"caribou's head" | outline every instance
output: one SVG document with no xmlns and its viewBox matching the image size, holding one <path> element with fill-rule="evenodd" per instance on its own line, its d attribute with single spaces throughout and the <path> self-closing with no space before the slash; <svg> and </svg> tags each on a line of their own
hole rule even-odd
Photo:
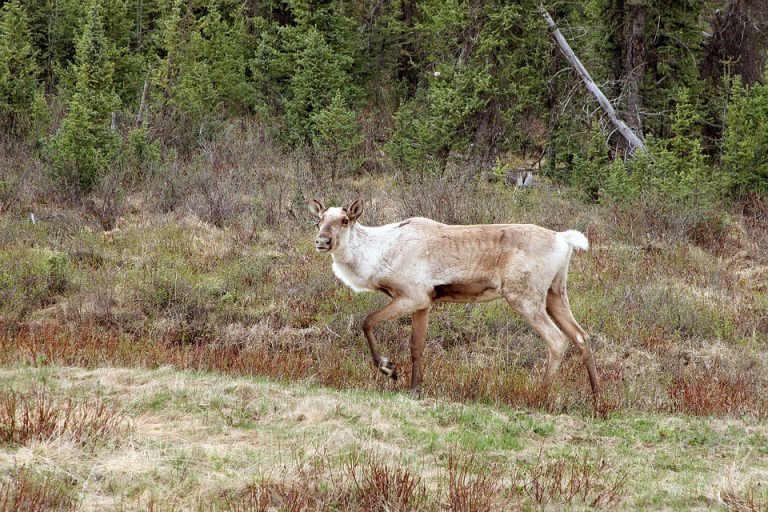
<svg viewBox="0 0 768 512">
<path fill-rule="evenodd" d="M 318 233 L 315 242 L 315 247 L 318 252 L 326 252 L 333 251 L 346 236 L 350 227 L 355 223 L 362 213 L 363 209 L 363 203 L 361 199 L 354 200 L 347 208 L 335 207 L 325 208 L 321 202 L 313 198 L 309 203 L 310 210 L 317 218 L 316 226 L 318 227 Z"/>
</svg>

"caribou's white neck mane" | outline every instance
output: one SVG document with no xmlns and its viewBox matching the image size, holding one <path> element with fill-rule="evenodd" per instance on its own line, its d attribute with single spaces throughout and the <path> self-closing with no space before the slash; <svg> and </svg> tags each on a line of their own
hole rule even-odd
<svg viewBox="0 0 768 512">
<path fill-rule="evenodd" d="M 339 279 L 356 292 L 377 290 L 372 281 L 374 273 L 382 268 L 381 261 L 387 251 L 392 245 L 396 236 L 395 228 L 398 224 L 392 224 L 376 227 L 367 227 L 355 222 L 338 241 L 335 248 L 331 253 L 334 262 L 332 268 L 334 273 Z"/>
</svg>

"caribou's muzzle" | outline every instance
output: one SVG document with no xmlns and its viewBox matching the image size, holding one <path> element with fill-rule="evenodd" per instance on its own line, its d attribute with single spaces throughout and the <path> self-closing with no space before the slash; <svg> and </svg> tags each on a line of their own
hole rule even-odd
<svg viewBox="0 0 768 512">
<path fill-rule="evenodd" d="M 318 235 L 315 240 L 315 247 L 318 252 L 326 252 L 330 250 L 332 244 L 332 240 L 331 236 L 323 235 Z"/>
</svg>

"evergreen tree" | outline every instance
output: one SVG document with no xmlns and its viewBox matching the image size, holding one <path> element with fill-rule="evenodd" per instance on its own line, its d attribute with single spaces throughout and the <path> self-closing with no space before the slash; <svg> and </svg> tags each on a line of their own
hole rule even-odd
<svg viewBox="0 0 768 512">
<path fill-rule="evenodd" d="M 313 115 L 331 104 L 332 98 L 339 96 L 346 102 L 355 99 L 359 93 L 346 70 L 352 60 L 347 56 L 335 52 L 318 30 L 310 29 L 301 39 L 295 62 L 295 69 L 289 81 L 287 96 L 284 102 L 288 140 L 295 145 L 304 145 L 310 143 L 314 132 Z"/>
<path fill-rule="evenodd" d="M 26 128 L 43 114 L 45 104 L 42 87 L 38 81 L 39 69 L 36 60 L 36 51 L 32 44 L 27 15 L 19 0 L 13 0 L 3 6 L 0 12 L 0 127 L 7 129 L 16 134 L 26 131 Z"/>
<path fill-rule="evenodd" d="M 331 168 L 331 176 L 334 180 L 343 161 L 348 164 L 344 167 L 351 168 L 355 167 L 352 155 L 357 148 L 364 142 L 356 121 L 357 114 L 347 107 L 341 94 L 337 92 L 327 107 L 319 111 L 312 116 L 312 120 L 314 127 L 312 139 L 314 146 L 327 161 Z"/>
<path fill-rule="evenodd" d="M 68 110 L 59 129 L 51 141 L 54 177 L 65 189 L 76 194 L 89 192 L 100 177 L 106 173 L 119 153 L 119 137 L 111 127 L 112 115 L 120 105 L 120 100 L 115 92 L 113 80 L 114 68 L 102 21 L 100 2 L 95 0 L 89 9 L 83 32 L 78 41 L 74 74 L 76 80 L 73 94 L 67 106 Z"/>
<path fill-rule="evenodd" d="M 758 193 L 768 197 L 768 84 L 755 83 L 751 86 L 744 86 L 738 75 L 733 81 L 725 121 L 725 129 L 721 164 L 728 180 L 731 193 L 737 197 L 743 197 L 751 193 Z"/>
<path fill-rule="evenodd" d="M 154 79 L 155 85 L 163 92 L 161 110 L 169 125 L 169 130 L 182 136 L 180 140 L 188 142 L 199 133 L 202 126 L 227 114 L 241 114 L 249 110 L 253 103 L 253 87 L 247 75 L 247 56 L 252 47 L 241 8 L 232 8 L 226 17 L 221 10 L 217 0 L 205 0 L 205 10 L 196 10 L 186 3 L 177 0 L 163 24 L 163 46 L 167 54 L 162 60 Z"/>
</svg>

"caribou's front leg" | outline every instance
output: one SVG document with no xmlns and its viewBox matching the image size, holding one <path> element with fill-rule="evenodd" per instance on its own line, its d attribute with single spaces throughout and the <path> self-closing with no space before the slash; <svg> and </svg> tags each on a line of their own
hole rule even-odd
<svg viewBox="0 0 768 512">
<path fill-rule="evenodd" d="M 377 368 L 384 374 L 394 380 L 398 379 L 394 364 L 387 358 L 379 354 L 373 333 L 373 329 L 378 323 L 399 318 L 424 307 L 420 302 L 407 297 L 395 297 L 391 302 L 384 307 L 367 315 L 363 322 L 362 328 L 365 336 L 368 342 L 372 357 Z"/>
<path fill-rule="evenodd" d="M 411 350 L 412 368 L 410 393 L 413 398 L 418 398 L 421 393 L 421 385 L 423 378 L 423 364 L 422 357 L 425 346 L 426 337 L 428 324 L 429 308 L 424 308 L 414 312 L 412 316 L 412 327 L 410 345 Z"/>
</svg>

